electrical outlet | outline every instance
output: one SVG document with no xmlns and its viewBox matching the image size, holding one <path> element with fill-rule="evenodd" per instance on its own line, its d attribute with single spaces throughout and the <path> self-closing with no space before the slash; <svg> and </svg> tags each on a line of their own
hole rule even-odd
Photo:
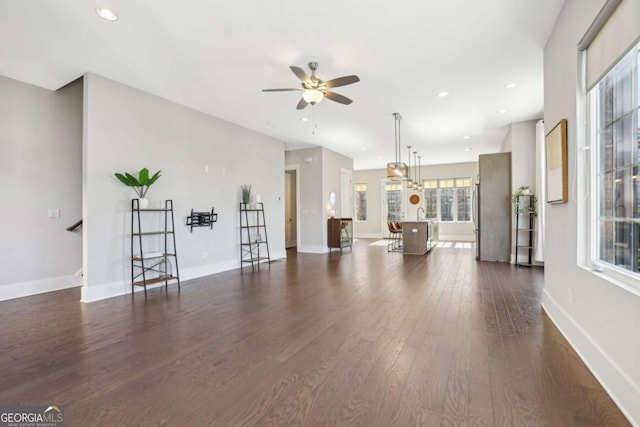
<svg viewBox="0 0 640 427">
<path fill-rule="evenodd" d="M 48 211 L 48 218 L 60 218 L 60 209 L 58 208 L 50 208 Z"/>
<path fill-rule="evenodd" d="M 203 259 L 208 259 L 209 255 L 208 251 L 204 251 L 202 255 Z"/>
</svg>

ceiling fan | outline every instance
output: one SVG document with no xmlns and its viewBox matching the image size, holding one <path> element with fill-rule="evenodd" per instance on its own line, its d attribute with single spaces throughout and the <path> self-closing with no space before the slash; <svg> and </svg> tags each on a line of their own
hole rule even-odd
<svg viewBox="0 0 640 427">
<path fill-rule="evenodd" d="M 318 66 L 318 62 L 311 62 L 307 64 L 311 71 L 310 77 L 302 68 L 295 66 L 290 66 L 291 71 L 301 80 L 301 88 L 267 89 L 261 90 L 265 92 L 294 91 L 303 91 L 302 97 L 297 106 L 298 110 L 303 109 L 309 104 L 314 105 L 321 101 L 325 97 L 335 102 L 348 105 L 354 101 L 344 96 L 328 90 L 336 87 L 345 86 L 360 81 L 359 77 L 355 75 L 341 77 L 327 81 L 326 82 L 316 77 L 315 72 Z"/>
</svg>

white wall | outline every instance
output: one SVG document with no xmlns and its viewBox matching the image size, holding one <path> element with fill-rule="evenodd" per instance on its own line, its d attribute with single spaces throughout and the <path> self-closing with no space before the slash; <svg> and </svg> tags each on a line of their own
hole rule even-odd
<svg viewBox="0 0 640 427">
<path fill-rule="evenodd" d="M 367 222 L 354 222 L 354 236 L 362 238 L 377 238 L 386 237 L 388 233 L 382 231 L 382 183 L 386 176 L 386 169 L 355 171 L 353 183 L 367 183 Z M 422 180 L 443 178 L 471 178 L 475 184 L 478 173 L 478 162 L 421 166 L 420 173 Z M 467 223 L 441 223 L 439 227 L 439 239 L 446 240 L 474 241 L 473 222 Z M 406 220 L 415 220 L 418 206 L 414 206 L 407 202 Z M 408 191 L 406 197 L 408 197 L 415 192 Z"/>
<path fill-rule="evenodd" d="M 511 144 L 512 162 L 512 190 L 514 195 L 520 187 L 527 185 L 534 194 L 536 194 L 536 179 L 535 162 L 536 154 L 535 150 L 536 146 L 536 132 L 535 128 L 538 120 L 531 120 L 522 122 L 512 123 L 510 126 L 510 134 L 512 138 Z"/>
<path fill-rule="evenodd" d="M 512 194 L 516 194 L 521 186 L 529 186 L 530 190 L 533 194 L 539 194 L 536 190 L 536 125 L 538 120 L 511 123 L 507 134 L 502 145 L 503 152 L 511 152 L 511 157 L 512 165 L 511 172 Z M 515 240 L 516 232 L 515 215 L 512 209 L 512 238 L 511 263 L 515 262 Z M 519 257 L 521 261 L 526 261 L 525 254 Z M 525 233 L 521 232 L 520 237 L 525 237 Z"/>
<path fill-rule="evenodd" d="M 298 237 L 297 252 L 321 253 L 325 251 L 323 227 L 324 210 L 323 199 L 323 168 L 322 164 L 323 160 L 322 147 L 309 149 L 285 151 L 285 163 L 287 167 L 297 165 L 299 169 L 299 175 L 298 179 L 300 200 L 298 216 L 300 233 Z M 303 159 L 311 159 L 310 163 L 305 163 Z"/>
<path fill-rule="evenodd" d="M 0 182 L 0 198 L 2 205 L 2 220 L 0 226 L 0 300 L 81 285 L 81 277 L 73 275 L 81 268 L 82 237 L 80 231 L 70 232 L 65 229 L 81 218 L 82 119 L 82 79 L 54 92 L 0 76 Z M 60 218 L 47 218 L 50 207 L 60 209 Z"/>
<path fill-rule="evenodd" d="M 298 236 L 298 252 L 317 253 L 324 253 L 329 251 L 327 244 L 327 220 L 329 216 L 329 193 L 333 190 L 336 194 L 336 204 L 334 208 L 339 215 L 340 210 L 341 196 L 341 169 L 353 170 L 353 160 L 344 156 L 322 147 L 307 149 L 286 151 L 285 156 L 285 163 L 287 167 L 299 166 L 300 172 L 299 182 L 300 188 L 300 210 L 299 214 L 300 226 L 300 236 Z M 310 163 L 305 163 L 303 159 L 311 159 Z"/>
<path fill-rule="evenodd" d="M 386 169 L 377 169 L 373 170 L 360 170 L 354 171 L 353 184 L 367 184 L 367 220 L 363 222 L 354 220 L 354 236 L 358 238 L 379 238 L 384 237 L 381 231 L 382 215 L 381 211 L 382 207 L 382 181 L 386 176 Z M 384 233 L 385 236 L 389 233 Z"/>
<path fill-rule="evenodd" d="M 574 200 L 560 205 L 547 205 L 546 218 L 545 288 L 543 298 L 543 305 L 545 310 L 632 422 L 640 426 L 640 343 L 638 329 L 640 322 L 640 297 L 609 282 L 600 275 L 579 266 L 578 253 L 583 252 L 585 242 L 578 237 L 582 232 L 582 211 Z M 577 135 L 584 135 L 583 119 L 577 116 L 577 111 L 586 111 L 580 99 L 577 44 L 605 2 L 601 0 L 566 0 L 564 6 L 544 51 L 545 133 L 551 129 L 563 118 L 568 119 L 568 146 L 569 188 L 574 184 L 574 157 L 579 140 Z"/>
<path fill-rule="evenodd" d="M 510 125 L 508 128 L 507 134 L 506 134 L 501 146 L 501 152 L 510 152 L 512 149 L 512 128 Z"/>
<path fill-rule="evenodd" d="M 323 245 L 326 249 L 328 242 L 327 228 L 330 208 L 329 194 L 334 191 L 336 195 L 336 202 L 333 208 L 336 212 L 336 216 L 339 217 L 342 209 L 342 200 L 341 173 L 342 169 L 353 171 L 353 160 L 345 156 L 324 148 L 322 149 L 323 159 L 323 182 L 322 199 L 324 208 L 323 227 Z M 353 192 L 353 185 L 350 190 Z M 353 217 L 352 213 L 349 217 Z"/>
<path fill-rule="evenodd" d="M 162 176 L 146 195 L 158 207 L 164 199 L 173 199 L 176 216 L 176 238 L 181 279 L 188 279 L 239 267 L 239 217 L 240 185 L 252 184 L 252 194 L 261 194 L 264 203 L 271 258 L 284 257 L 284 143 L 213 117 L 89 73 L 85 77 L 83 203 L 84 233 L 85 237 L 83 301 L 90 301 L 130 292 L 129 236 L 130 232 L 130 199 L 135 197 L 133 191 L 119 183 L 113 176 L 114 172 L 135 171 L 147 166 L 151 171 L 162 170 Z M 191 234 L 185 224 L 185 216 L 190 209 L 209 210 L 213 206 L 218 214 L 218 221 L 212 228 L 195 228 Z"/>
</svg>

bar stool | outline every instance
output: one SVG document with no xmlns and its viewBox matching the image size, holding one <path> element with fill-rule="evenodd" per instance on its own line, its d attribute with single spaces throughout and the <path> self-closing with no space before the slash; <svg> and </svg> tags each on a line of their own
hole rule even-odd
<svg viewBox="0 0 640 427">
<path fill-rule="evenodd" d="M 392 222 L 388 222 L 387 225 L 388 225 L 389 233 L 388 252 L 395 251 L 399 251 L 401 247 L 402 231 L 402 227 L 400 223 Z"/>
<path fill-rule="evenodd" d="M 394 222 L 394 226 L 398 234 L 397 237 L 397 249 L 399 250 L 402 248 L 403 244 L 403 231 L 402 233 L 403 226 L 402 222 Z"/>
</svg>

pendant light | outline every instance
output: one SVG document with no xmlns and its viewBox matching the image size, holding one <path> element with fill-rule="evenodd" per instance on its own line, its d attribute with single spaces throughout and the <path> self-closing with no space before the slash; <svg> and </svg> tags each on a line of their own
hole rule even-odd
<svg viewBox="0 0 640 427">
<path fill-rule="evenodd" d="M 418 182 L 419 182 L 418 187 L 418 191 L 421 191 L 422 189 L 421 170 L 421 157 L 423 156 L 418 156 L 418 171 L 419 175 Z"/>
<path fill-rule="evenodd" d="M 411 165 L 410 161 L 411 153 L 411 146 L 407 146 L 408 152 L 408 162 L 407 181 L 407 188 L 412 188 L 413 182 L 411 178 Z"/>
<path fill-rule="evenodd" d="M 417 167 L 417 163 L 416 159 L 417 151 L 415 151 L 413 152 L 414 156 L 414 176 L 415 180 L 413 184 L 412 188 L 414 191 L 418 191 L 420 189 L 419 186 L 418 174 Z"/>
<path fill-rule="evenodd" d="M 400 123 L 402 119 L 399 113 L 393 113 L 394 118 L 395 122 L 395 136 L 394 134 L 395 142 L 394 148 L 395 150 L 395 162 L 387 163 L 387 177 L 393 179 L 402 179 L 407 176 L 407 165 L 401 162 L 401 152 L 400 129 Z"/>
</svg>

